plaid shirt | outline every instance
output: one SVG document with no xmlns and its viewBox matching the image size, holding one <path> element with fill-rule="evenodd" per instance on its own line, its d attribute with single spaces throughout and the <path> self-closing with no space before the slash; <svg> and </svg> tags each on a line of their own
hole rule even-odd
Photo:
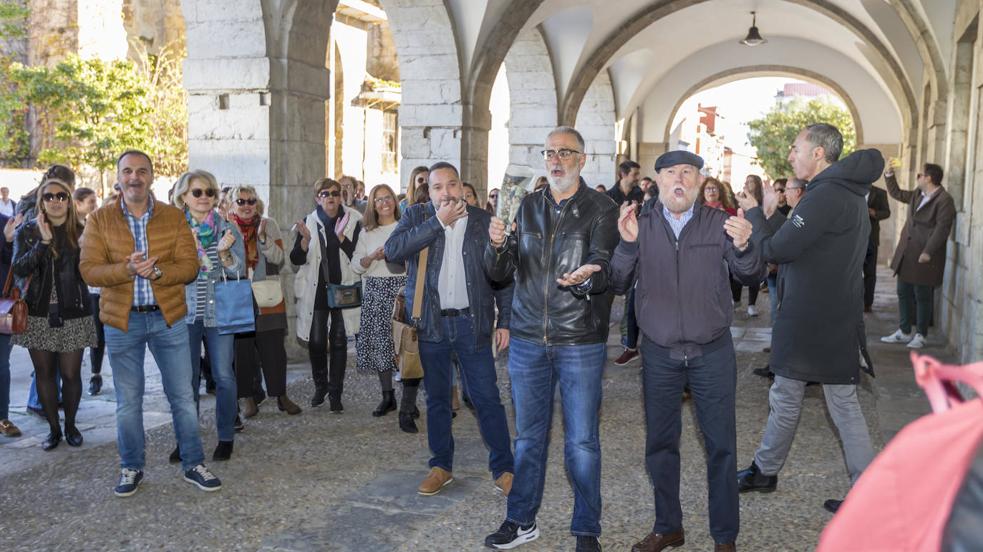
<svg viewBox="0 0 983 552">
<path fill-rule="evenodd" d="M 148 197 L 148 207 L 144 214 L 138 218 L 134 216 L 128 211 L 125 201 L 121 201 L 122 209 L 134 239 L 136 251 L 148 252 L 147 225 L 153 213 L 154 203 L 153 197 Z M 150 280 L 134 274 L 134 289 L 132 305 L 137 306 L 147 306 L 156 304 Z"/>
</svg>

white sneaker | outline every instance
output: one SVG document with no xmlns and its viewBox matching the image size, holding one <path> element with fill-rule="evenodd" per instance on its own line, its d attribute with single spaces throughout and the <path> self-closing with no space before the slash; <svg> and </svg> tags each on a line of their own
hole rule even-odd
<svg viewBox="0 0 983 552">
<path fill-rule="evenodd" d="M 912 334 L 906 334 L 899 329 L 892 334 L 881 338 L 881 342 L 888 343 L 909 343 L 912 339 Z"/>
<path fill-rule="evenodd" d="M 749 305 L 747 309 L 747 313 L 749 317 L 757 317 L 759 314 L 758 310 L 757 310 L 755 305 Z"/>
<path fill-rule="evenodd" d="M 908 342 L 907 347 L 914 349 L 919 349 L 925 346 L 925 338 L 919 333 L 915 333 L 913 338 Z"/>
</svg>

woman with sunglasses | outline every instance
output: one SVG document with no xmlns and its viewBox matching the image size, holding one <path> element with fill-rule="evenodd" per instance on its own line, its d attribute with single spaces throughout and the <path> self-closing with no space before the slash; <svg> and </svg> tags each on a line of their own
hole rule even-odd
<svg viewBox="0 0 983 552">
<path fill-rule="evenodd" d="M 294 284 L 297 312 L 296 333 L 301 340 L 309 343 L 309 352 L 315 389 L 310 405 L 316 407 L 322 405 L 327 395 L 332 413 L 340 414 L 343 410 L 341 399 L 347 356 L 347 332 L 358 334 L 360 321 L 360 308 L 331 308 L 328 298 L 328 285 L 352 286 L 359 283 L 359 276 L 351 268 L 351 262 L 361 231 L 361 215 L 353 209 L 346 209 L 342 206 L 341 187 L 337 181 L 324 177 L 314 183 L 316 208 L 302 221 L 297 222 L 294 226 L 298 233 L 290 255 L 291 262 L 297 269 Z M 328 351 L 330 341 L 330 370 Z"/>
<path fill-rule="evenodd" d="M 25 291 L 28 310 L 28 324 L 25 332 L 13 337 L 12 342 L 28 349 L 34 366 L 41 405 L 50 428 L 49 434 L 41 444 L 43 451 L 57 447 L 63 436 L 59 423 L 56 374 L 60 372 L 62 381 L 62 400 L 65 415 L 64 438 L 71 447 L 82 446 L 83 438 L 76 425 L 76 416 L 81 396 L 81 366 L 84 349 L 97 345 L 88 289 L 79 272 L 79 240 L 82 230 L 74 208 L 71 185 L 59 179 L 47 178 L 37 191 L 37 217 L 22 225 L 15 235 L 12 268 L 19 288 Z"/>
<path fill-rule="evenodd" d="M 201 359 L 199 345 L 204 338 L 216 389 L 216 425 L 219 442 L 213 454 L 213 461 L 229 460 L 233 451 L 237 403 L 236 382 L 233 372 L 233 356 L 234 334 L 223 333 L 217 322 L 216 313 L 227 306 L 222 304 L 215 293 L 215 285 L 228 278 L 238 278 L 245 274 L 243 241 L 237 229 L 223 218 L 216 208 L 219 192 L 217 181 L 211 173 L 201 170 L 194 170 L 181 175 L 175 187 L 174 206 L 184 210 L 186 219 L 196 240 L 200 267 L 197 279 L 186 285 L 187 314 L 185 319 L 191 345 L 192 385 L 196 403 L 199 398 Z M 179 451 L 175 450 L 170 459 L 180 461 Z"/>
<path fill-rule="evenodd" d="M 399 204 L 399 210 L 401 214 L 405 211 L 407 207 L 416 203 L 417 195 L 417 190 L 421 188 L 428 189 L 428 181 L 429 171 L 428 167 L 422 166 L 417 166 L 411 172 L 410 177 L 407 185 L 405 197 Z"/>
<path fill-rule="evenodd" d="M 358 241 L 351 263 L 351 269 L 362 277 L 364 292 L 360 328 L 357 338 L 357 369 L 363 373 L 373 373 L 378 375 L 382 392 L 382 400 L 371 415 L 379 417 L 397 409 L 393 386 L 393 374 L 396 367 L 392 328 L 393 308 L 398 292 L 405 287 L 406 278 L 404 265 L 391 265 L 384 259 L 383 246 L 392 233 L 400 216 L 393 191 L 388 185 L 382 184 L 372 188 L 363 220 L 364 230 Z M 407 389 L 404 385 L 404 405 L 411 409 L 415 404 L 415 387 L 413 400 L 408 402 Z M 404 408 L 400 415 L 402 427 L 402 416 L 410 411 Z"/>
<path fill-rule="evenodd" d="M 254 302 L 256 317 L 255 332 L 236 334 L 234 355 L 239 398 L 243 400 L 243 416 L 249 418 L 258 414 L 258 405 L 254 393 L 259 374 L 260 363 L 266 383 L 266 392 L 269 396 L 276 397 L 278 409 L 290 415 L 300 414 L 303 410 L 287 397 L 286 384 L 287 355 L 284 342 L 287 325 L 285 301 L 281 300 L 279 304 L 268 307 L 261 307 Z M 229 211 L 229 220 L 236 225 L 243 237 L 246 266 L 250 279 L 254 282 L 270 281 L 280 286 L 279 271 L 286 259 L 280 230 L 275 220 L 262 216 L 262 205 L 253 186 L 238 186 L 228 192 L 232 207 Z"/>
</svg>

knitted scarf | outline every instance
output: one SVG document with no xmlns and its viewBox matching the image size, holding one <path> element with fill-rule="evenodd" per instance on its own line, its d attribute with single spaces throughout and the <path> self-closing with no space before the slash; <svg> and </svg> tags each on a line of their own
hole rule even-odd
<svg viewBox="0 0 983 552">
<path fill-rule="evenodd" d="M 246 252 L 246 260 L 248 268 L 255 269 L 259 259 L 258 244 L 258 228 L 262 218 L 257 213 L 252 219 L 246 220 L 242 219 L 235 213 L 231 213 L 233 220 L 237 225 L 244 239 L 244 243 Z"/>
</svg>

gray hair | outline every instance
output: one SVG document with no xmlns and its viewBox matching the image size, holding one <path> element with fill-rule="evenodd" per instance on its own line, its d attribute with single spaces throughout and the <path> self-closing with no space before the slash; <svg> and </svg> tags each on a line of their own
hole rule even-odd
<svg viewBox="0 0 983 552">
<path fill-rule="evenodd" d="M 585 148 L 585 142 L 583 137 L 575 128 L 568 126 L 558 126 L 551 131 L 547 136 L 547 140 L 551 137 L 557 134 L 565 134 L 572 135 L 576 140 L 581 151 L 584 152 Z"/>
<path fill-rule="evenodd" d="M 786 185 L 786 190 L 789 188 L 793 188 L 804 189 L 808 183 L 804 180 L 793 177 L 788 179 Z"/>
<path fill-rule="evenodd" d="M 807 140 L 816 147 L 820 147 L 824 149 L 824 158 L 829 163 L 833 163 L 837 161 L 842 153 L 843 145 L 843 139 L 841 133 L 835 126 L 825 123 L 817 123 L 806 126 L 807 136 Z"/>
<path fill-rule="evenodd" d="M 214 197 L 217 204 L 220 190 L 216 178 L 209 172 L 201 169 L 186 172 L 180 176 L 174 187 L 172 201 L 174 206 L 183 210 L 186 206 L 183 196 L 190 188 L 193 181 L 197 180 L 205 184 L 206 189 L 212 189 L 215 193 Z"/>
</svg>

